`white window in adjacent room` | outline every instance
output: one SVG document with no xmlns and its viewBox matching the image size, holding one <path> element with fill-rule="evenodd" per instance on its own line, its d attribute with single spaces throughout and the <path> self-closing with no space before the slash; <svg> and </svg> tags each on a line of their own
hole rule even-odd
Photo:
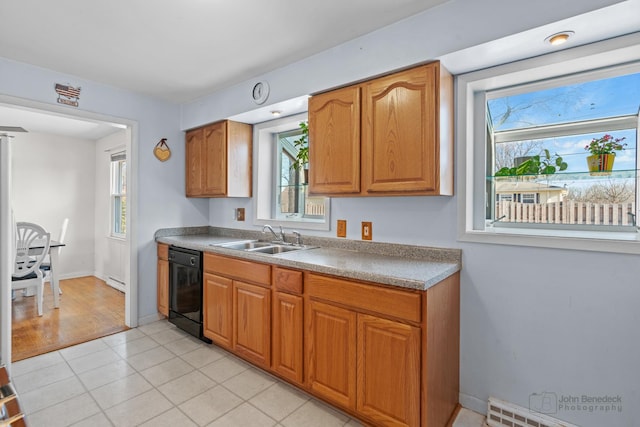
<svg viewBox="0 0 640 427">
<path fill-rule="evenodd" d="M 458 140 L 465 144 L 462 148 L 468 167 L 462 167 L 461 240 L 630 252 L 640 251 L 637 215 L 640 176 L 639 172 L 638 139 L 640 100 L 640 64 L 637 53 L 602 58 L 596 53 L 608 47 L 579 47 L 592 61 L 559 57 L 555 59 L 536 58 L 458 77 L 460 123 Z M 613 167 L 595 169 L 593 164 L 603 162 L 600 155 L 588 161 L 593 152 L 588 148 L 593 140 L 610 141 L 616 147 Z M 608 245 L 600 240 L 618 241 Z M 620 66 L 612 62 L 615 57 Z"/>
<path fill-rule="evenodd" d="M 110 192 L 111 220 L 111 228 L 110 232 L 113 237 L 126 238 L 126 209 L 127 205 L 126 192 L 127 187 L 126 182 L 126 153 L 123 152 L 111 154 L 110 172 L 111 178 Z"/>
<path fill-rule="evenodd" d="M 255 223 L 259 225 L 274 224 L 303 229 L 329 229 L 329 198 L 309 195 L 307 177 L 303 165 L 296 166 L 296 157 L 299 149 L 295 141 L 302 137 L 301 122 L 306 122 L 308 116 L 304 113 L 254 125 L 254 149 L 257 153 L 256 168 L 257 188 L 255 200 L 256 206 L 256 216 Z"/>
</svg>

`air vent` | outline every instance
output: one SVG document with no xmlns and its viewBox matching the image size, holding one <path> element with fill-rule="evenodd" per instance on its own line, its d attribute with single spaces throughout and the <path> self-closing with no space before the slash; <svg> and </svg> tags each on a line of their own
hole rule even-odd
<svg viewBox="0 0 640 427">
<path fill-rule="evenodd" d="M 487 420 L 487 424 L 492 427 L 577 427 L 576 425 L 567 423 L 544 414 L 533 412 L 526 408 L 521 407 L 505 401 L 490 397 L 488 403 Z"/>
</svg>

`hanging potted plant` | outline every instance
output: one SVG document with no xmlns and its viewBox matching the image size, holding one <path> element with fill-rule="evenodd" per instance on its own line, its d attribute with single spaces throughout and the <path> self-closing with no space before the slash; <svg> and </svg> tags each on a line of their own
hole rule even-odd
<svg viewBox="0 0 640 427">
<path fill-rule="evenodd" d="M 297 150 L 295 161 L 292 166 L 296 171 L 303 169 L 304 173 L 304 179 L 305 183 L 308 183 L 309 152 L 308 139 L 308 122 L 300 122 L 299 127 L 301 128 L 302 132 L 299 139 L 294 140 L 294 146 Z"/>
<path fill-rule="evenodd" d="M 616 155 L 615 151 L 623 150 L 626 145 L 621 143 L 625 138 L 614 138 L 611 134 L 606 134 L 599 138 L 593 138 L 591 142 L 584 148 L 592 154 L 586 158 L 590 174 L 591 175 L 610 175 Z"/>
</svg>

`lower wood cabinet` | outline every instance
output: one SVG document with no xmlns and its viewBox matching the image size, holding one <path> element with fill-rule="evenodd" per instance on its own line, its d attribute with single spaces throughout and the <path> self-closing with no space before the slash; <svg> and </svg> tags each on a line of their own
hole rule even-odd
<svg viewBox="0 0 640 427">
<path fill-rule="evenodd" d="M 203 274 L 203 332 L 204 336 L 210 339 L 215 343 L 227 349 L 232 349 L 233 306 L 233 284 L 232 280 L 227 278 L 208 273 Z"/>
<path fill-rule="evenodd" d="M 169 273 L 168 250 L 168 245 L 164 244 L 157 244 L 157 308 L 158 312 L 166 317 L 169 315 Z"/>
<path fill-rule="evenodd" d="M 358 314 L 357 321 L 357 398 L 356 411 L 383 425 L 420 426 L 420 375 L 421 349 L 420 345 L 421 333 L 420 328 L 397 322 L 368 315 Z"/>
<path fill-rule="evenodd" d="M 235 351 L 259 365 L 268 368 L 270 364 L 271 336 L 271 330 L 270 326 L 271 316 L 270 289 L 237 281 L 233 281 L 233 328 L 234 334 L 233 347 Z"/>
<path fill-rule="evenodd" d="M 273 291 L 272 325 L 272 368 L 275 372 L 293 382 L 300 384 L 304 382 L 303 371 L 303 300 L 302 296 L 289 294 L 284 292 Z"/>
<path fill-rule="evenodd" d="M 293 383 L 301 386 L 304 382 L 303 357 L 303 309 L 304 305 L 303 296 L 303 272 L 280 267 L 272 266 L 272 273 L 272 370 Z"/>
<path fill-rule="evenodd" d="M 356 312 L 315 301 L 310 301 L 306 306 L 306 329 L 307 333 L 305 350 L 307 363 L 307 379 L 309 387 L 320 396 L 343 407 L 354 410 L 356 405 Z"/>
<path fill-rule="evenodd" d="M 217 344 L 234 352 L 260 367 L 269 369 L 271 365 L 271 299 L 270 278 L 271 266 L 205 253 L 204 257 L 203 294 L 203 335 Z"/>
<path fill-rule="evenodd" d="M 318 395 L 345 408 L 353 410 L 383 425 L 420 426 L 420 363 L 421 359 L 420 328 L 393 321 L 359 313 L 355 311 L 311 300 L 307 306 L 307 344 L 305 349 L 308 362 L 308 386 Z"/>
<path fill-rule="evenodd" d="M 270 372 L 359 418 L 368 425 L 444 427 L 450 420 L 458 403 L 459 363 L 459 274 L 454 274 L 425 291 L 389 287 L 205 253 L 204 272 L 204 335 L 217 344 Z"/>
</svg>

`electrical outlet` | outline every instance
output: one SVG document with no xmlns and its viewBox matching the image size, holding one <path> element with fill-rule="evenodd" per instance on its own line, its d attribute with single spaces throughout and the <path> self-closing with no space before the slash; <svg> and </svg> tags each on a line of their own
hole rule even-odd
<svg viewBox="0 0 640 427">
<path fill-rule="evenodd" d="M 243 208 L 237 208 L 236 211 L 236 220 L 239 221 L 245 221 L 245 209 Z"/>
<path fill-rule="evenodd" d="M 362 240 L 372 240 L 372 222 L 362 222 Z"/>
<path fill-rule="evenodd" d="M 345 220 L 337 220 L 337 237 L 339 237 L 346 238 L 347 228 L 347 221 Z"/>
</svg>

